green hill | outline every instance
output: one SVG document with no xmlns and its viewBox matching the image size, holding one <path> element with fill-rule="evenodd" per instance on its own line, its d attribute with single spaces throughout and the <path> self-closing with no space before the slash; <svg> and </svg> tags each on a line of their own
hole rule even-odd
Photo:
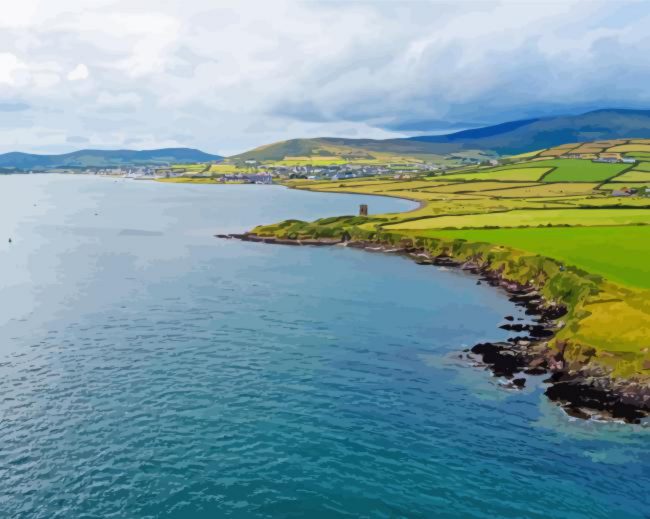
<svg viewBox="0 0 650 519">
<path fill-rule="evenodd" d="M 186 148 L 165 148 L 153 150 L 82 150 L 64 154 L 52 155 L 45 155 L 16 152 L 0 154 L 0 168 L 11 168 L 23 170 L 33 170 L 57 168 L 115 167 L 133 165 L 160 165 L 217 161 L 223 158 L 218 155 L 208 154 L 196 149 Z"/>
<path fill-rule="evenodd" d="M 514 121 L 487 127 L 462 131 L 444 135 L 381 140 L 332 138 L 296 139 L 265 145 L 233 157 L 240 160 L 276 161 L 295 156 L 312 156 L 375 157 L 379 154 L 435 159 L 442 157 L 462 156 L 472 152 L 481 151 L 487 154 L 512 155 L 556 146 L 570 142 L 574 143 L 621 138 L 650 138 L 650 110 L 603 109 L 573 116 L 564 116 Z"/>
</svg>

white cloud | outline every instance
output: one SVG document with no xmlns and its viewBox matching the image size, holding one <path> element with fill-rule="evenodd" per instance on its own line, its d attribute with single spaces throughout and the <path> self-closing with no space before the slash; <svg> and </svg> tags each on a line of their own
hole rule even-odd
<svg viewBox="0 0 650 519">
<path fill-rule="evenodd" d="M 2 16 L 0 16 L 0 27 L 18 27 L 29 26 L 37 7 L 37 2 L 30 0 L 22 0 L 18 1 L 15 1 L 3 3 L 2 8 Z"/>
<path fill-rule="evenodd" d="M 187 145 L 228 154 L 271 141 L 299 136 L 332 136 L 387 137 L 400 134 L 387 128 L 408 128 L 409 123 L 436 120 L 497 122 L 504 119 L 610 105 L 650 108 L 650 65 L 645 58 L 650 50 L 650 13 L 642 2 L 573 1 L 544 3 L 524 2 L 343 2 L 172 0 L 127 0 L 23 0 L 0 16 L 0 101 L 19 99 L 31 108 L 20 113 L 36 126 L 21 129 L 20 144 L 41 151 L 71 149 L 67 136 L 84 136 L 92 146 L 117 146 L 136 141 L 138 146 Z M 0 141 L 0 152 L 16 146 L 11 139 Z M 37 129 L 55 137 L 37 138 Z"/>
<path fill-rule="evenodd" d="M 26 65 L 22 62 L 12 53 L 2 52 L 4 53 L 0 53 L 0 84 L 4 83 L 11 85 L 16 83 L 16 72 L 25 69 Z"/>
<path fill-rule="evenodd" d="M 67 74 L 66 78 L 70 81 L 76 81 L 88 79 L 89 73 L 88 67 L 84 64 L 78 64 Z"/>
</svg>

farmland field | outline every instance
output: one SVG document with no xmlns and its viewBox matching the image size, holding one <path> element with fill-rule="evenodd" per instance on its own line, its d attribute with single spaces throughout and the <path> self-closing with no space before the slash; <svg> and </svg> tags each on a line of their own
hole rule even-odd
<svg viewBox="0 0 650 519">
<path fill-rule="evenodd" d="M 534 210 L 517 210 L 477 215 L 444 216 L 415 220 L 387 226 L 388 230 L 415 229 L 474 228 L 495 227 L 529 227 L 565 225 L 570 226 L 598 226 L 621 225 L 650 224 L 650 211 L 643 209 L 551 209 L 545 210 L 538 209 Z"/>
<path fill-rule="evenodd" d="M 566 183 L 541 184 L 521 187 L 510 187 L 499 190 L 491 190 L 483 193 L 484 195 L 492 197 L 517 198 L 529 198 L 559 196 L 586 195 L 591 194 L 598 184 L 592 183 Z"/>
<path fill-rule="evenodd" d="M 650 289 L 650 270 L 647 266 L 650 238 L 650 226 L 624 226 L 622 227 L 595 227 L 510 229 L 442 231 L 427 232 L 428 235 L 463 239 L 474 242 L 487 242 L 499 245 L 503 245 L 530 252 L 549 256 L 591 272 L 601 275 L 608 279 L 628 285 Z"/>
<path fill-rule="evenodd" d="M 518 168 L 512 168 L 508 169 L 504 168 L 481 171 L 444 175 L 444 180 L 451 180 L 466 181 L 479 180 L 528 181 L 537 181 L 542 176 L 550 170 L 550 168 L 544 167 L 522 167 Z"/>
<path fill-rule="evenodd" d="M 610 152 L 650 152 L 650 144 L 626 144 L 624 145 L 620 145 L 612 147 L 607 150 Z"/>
<path fill-rule="evenodd" d="M 634 167 L 633 171 L 643 171 L 650 172 L 650 162 L 640 162 Z"/>
<path fill-rule="evenodd" d="M 625 153 L 624 155 L 628 157 L 632 157 L 638 159 L 636 160 L 645 161 L 650 161 L 650 153 L 648 152 L 637 152 L 635 153 Z"/>
<path fill-rule="evenodd" d="M 618 179 L 614 179 L 610 182 L 599 186 L 599 189 L 605 191 L 619 190 L 623 187 L 634 188 L 639 189 L 650 185 L 650 179 L 646 182 L 641 181 L 631 182 L 621 182 L 616 180 Z"/>
<path fill-rule="evenodd" d="M 542 184 L 527 182 L 509 182 L 487 181 L 477 181 L 473 182 L 457 182 L 445 184 L 435 187 L 427 188 L 427 191 L 432 191 L 440 193 L 446 192 L 451 193 L 480 192 L 487 192 L 493 190 L 507 189 L 512 188 L 533 186 Z"/>
<path fill-rule="evenodd" d="M 209 173 L 220 174 L 224 175 L 227 174 L 231 174 L 246 171 L 240 168 L 233 164 L 227 164 L 221 163 L 219 164 L 214 164 L 210 166 Z"/>
<path fill-rule="evenodd" d="M 555 169 L 544 177 L 542 181 L 549 182 L 601 182 L 613 177 L 629 167 L 629 164 L 617 164 L 595 163 L 588 160 L 574 159 L 556 159 L 540 162 L 545 166 L 555 167 Z"/>
<path fill-rule="evenodd" d="M 635 169 L 624 173 L 623 174 L 612 179 L 611 178 L 611 182 L 646 182 L 650 181 L 650 168 L 648 171 L 638 170 Z"/>
</svg>

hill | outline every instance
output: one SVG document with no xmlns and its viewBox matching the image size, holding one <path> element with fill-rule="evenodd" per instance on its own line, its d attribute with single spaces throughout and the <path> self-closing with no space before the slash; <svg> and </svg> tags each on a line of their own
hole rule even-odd
<svg viewBox="0 0 650 519">
<path fill-rule="evenodd" d="M 602 109 L 575 116 L 564 116 L 511 122 L 489 127 L 462 131 L 442 136 L 429 136 L 413 137 L 408 140 L 441 145 L 446 144 L 461 144 L 463 148 L 490 149 L 502 155 L 522 153 L 542 148 L 549 148 L 570 142 L 586 142 L 596 140 L 616 139 L 633 137 L 650 138 L 650 110 Z"/>
<path fill-rule="evenodd" d="M 158 165 L 217 161 L 223 158 L 218 155 L 208 154 L 196 149 L 186 148 L 165 148 L 152 150 L 94 150 L 90 149 L 55 155 L 45 155 L 16 152 L 0 154 L 0 168 L 33 169 L 61 168 L 112 167 L 131 165 Z"/>
<path fill-rule="evenodd" d="M 233 157 L 235 159 L 264 161 L 279 160 L 294 156 L 359 156 L 374 157 L 379 153 L 435 160 L 441 157 L 463 156 L 469 152 L 481 151 L 487 154 L 512 155 L 556 146 L 569 142 L 579 142 L 636 137 L 641 138 L 650 138 L 650 110 L 603 109 L 589 112 L 580 115 L 539 118 L 507 122 L 501 124 L 442 135 L 382 140 L 333 138 L 295 139 L 263 146 Z"/>
</svg>

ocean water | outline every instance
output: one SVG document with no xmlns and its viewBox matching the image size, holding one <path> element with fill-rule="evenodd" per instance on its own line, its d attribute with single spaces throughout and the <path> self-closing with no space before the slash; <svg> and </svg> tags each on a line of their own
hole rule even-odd
<svg viewBox="0 0 650 519">
<path fill-rule="evenodd" d="M 237 231 L 291 217 L 308 218 L 355 213 L 359 203 L 368 203 L 372 212 L 409 210 L 414 204 L 394 199 L 298 192 L 270 186 L 191 186 L 82 177 L 33 175 L 0 177 L 0 518 L 427 517 L 650 518 L 650 431 L 638 426 L 574 421 L 544 398 L 542 378 L 531 378 L 525 391 L 506 390 L 490 374 L 457 357 L 462 349 L 482 340 L 502 340 L 509 335 L 496 327 L 506 314 L 521 314 L 504 295 L 459 272 L 417 265 L 401 257 L 340 248 L 285 247 L 215 239 L 212 234 Z"/>
</svg>

